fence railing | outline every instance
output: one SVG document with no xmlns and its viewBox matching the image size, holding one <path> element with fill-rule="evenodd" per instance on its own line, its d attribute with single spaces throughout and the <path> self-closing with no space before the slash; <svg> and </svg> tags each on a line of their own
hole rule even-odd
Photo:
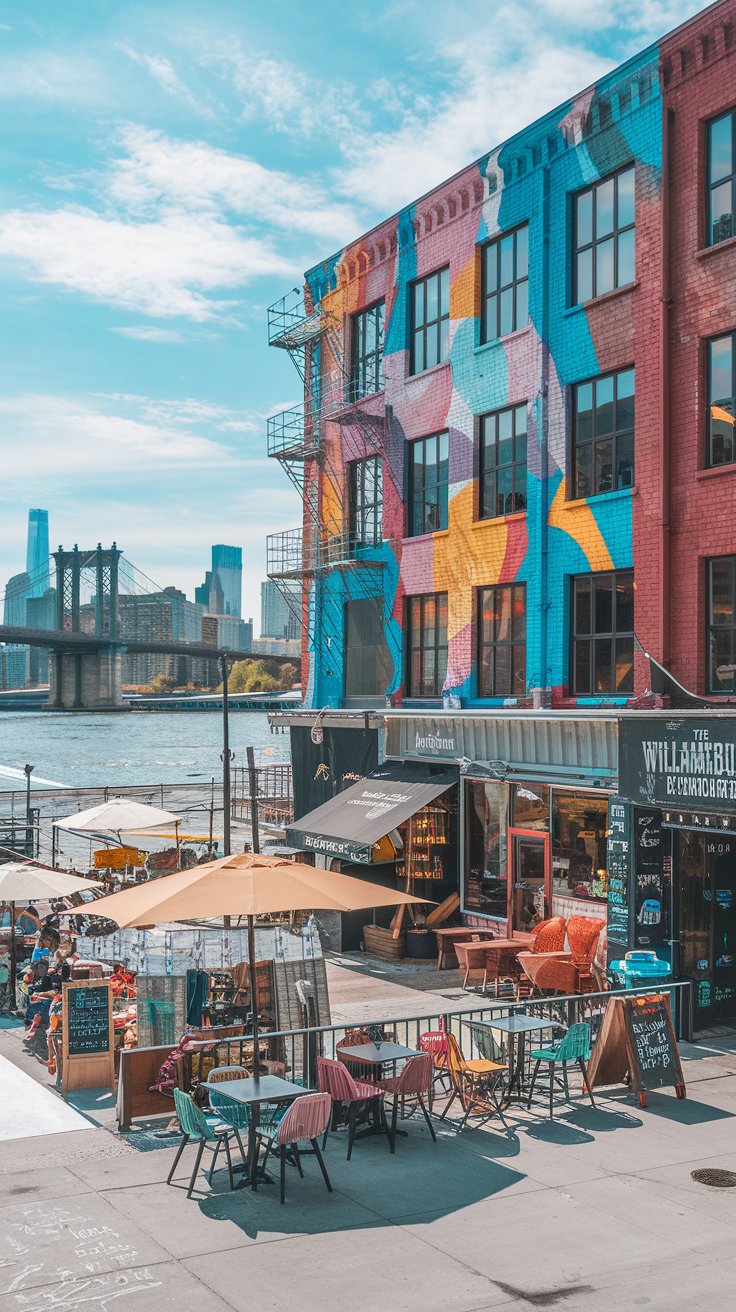
<svg viewBox="0 0 736 1312">
<path fill-rule="evenodd" d="M 476 1005 L 449 1009 L 430 1015 L 355 1021 L 345 1024 L 267 1032 L 260 1035 L 268 1044 L 271 1058 L 285 1063 L 289 1077 L 303 1080 L 307 1087 L 316 1087 L 316 1056 L 336 1058 L 338 1046 L 346 1040 L 346 1031 L 359 1029 L 380 1031 L 408 1048 L 418 1049 L 420 1035 L 428 1031 L 441 1029 L 454 1035 L 467 1057 L 477 1055 L 469 1023 L 481 1020 L 487 1022 L 520 1012 L 549 1021 L 551 1031 L 561 1033 L 574 1023 L 587 1021 L 595 1038 L 608 1002 L 613 997 L 645 996 L 654 993 L 668 993 L 676 1032 L 681 1039 L 689 1034 L 690 1012 L 690 985 L 688 981 L 637 989 L 527 999 L 522 1002 L 483 1001 Z M 218 1049 L 227 1048 L 227 1064 L 237 1064 L 243 1039 L 218 1040 Z"/>
</svg>

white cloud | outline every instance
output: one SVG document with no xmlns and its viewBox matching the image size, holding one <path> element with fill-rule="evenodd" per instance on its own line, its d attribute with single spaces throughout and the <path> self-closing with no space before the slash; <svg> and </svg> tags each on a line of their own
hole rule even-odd
<svg viewBox="0 0 736 1312">
<path fill-rule="evenodd" d="M 183 101 L 198 112 L 208 117 L 213 117 L 213 111 L 196 97 L 182 80 L 176 70 L 171 60 L 165 56 L 140 51 L 124 41 L 119 48 L 136 64 L 144 68 L 165 93 Z"/>
<path fill-rule="evenodd" d="M 50 49 L 41 49 L 25 53 L 15 51 L 0 58 L 0 98 L 10 101 L 41 102 L 45 107 L 50 102 L 61 102 L 66 108 L 110 104 L 114 101 L 114 95 L 105 69 L 101 63 L 78 49 L 72 52 L 57 52 Z"/>
<path fill-rule="evenodd" d="M 134 222 L 124 218 L 104 216 L 83 208 L 64 208 L 45 212 L 10 211 L 0 215 L 0 255 L 21 263 L 35 281 L 59 285 L 98 300 L 157 317 L 183 316 L 201 322 L 212 318 L 231 307 L 232 302 L 218 298 L 223 291 L 234 291 L 262 274 L 292 278 L 299 269 L 262 238 L 250 236 L 213 215 L 172 213 L 152 222 Z"/>
<path fill-rule="evenodd" d="M 177 330 L 145 325 L 124 326 L 112 327 L 109 331 L 124 337 L 148 343 L 181 343 L 186 340 L 185 336 Z"/>
</svg>

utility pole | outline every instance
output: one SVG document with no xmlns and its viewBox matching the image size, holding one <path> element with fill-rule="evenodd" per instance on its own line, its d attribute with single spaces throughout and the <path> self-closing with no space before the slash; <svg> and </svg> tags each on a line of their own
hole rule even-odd
<svg viewBox="0 0 736 1312">
<path fill-rule="evenodd" d="M 35 766 L 26 763 L 24 770 L 26 777 L 26 856 L 33 857 L 33 836 L 31 806 L 31 776 Z"/>
<path fill-rule="evenodd" d="M 251 821 L 251 840 L 252 850 L 255 854 L 260 852 L 259 825 L 257 791 L 257 774 L 254 757 L 254 750 L 252 746 L 246 746 L 246 753 L 248 769 Z"/>
<path fill-rule="evenodd" d="M 224 814 L 223 831 L 223 847 L 225 856 L 229 856 L 231 852 L 231 769 L 232 754 L 229 744 L 228 667 L 228 657 L 224 653 L 220 658 L 220 666 L 222 678 L 222 707 L 223 723 L 222 727 L 223 741 L 222 759 L 223 767 L 223 810 Z"/>
</svg>

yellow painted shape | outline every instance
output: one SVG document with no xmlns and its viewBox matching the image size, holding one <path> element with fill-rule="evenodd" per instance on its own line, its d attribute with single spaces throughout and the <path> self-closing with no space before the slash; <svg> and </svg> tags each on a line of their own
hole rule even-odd
<svg viewBox="0 0 736 1312">
<path fill-rule="evenodd" d="M 459 272 L 452 278 L 450 292 L 450 315 L 453 320 L 463 319 L 473 317 L 476 312 L 477 271 L 480 263 L 473 256 Z"/>
<path fill-rule="evenodd" d="M 502 520 L 490 524 L 480 532 L 473 531 L 474 486 L 471 480 L 450 500 L 448 506 L 448 534 L 437 535 L 434 542 L 434 591 L 448 593 L 448 637 L 453 638 L 473 621 L 473 588 L 494 585 L 500 578 L 506 554 L 508 538 L 508 525 Z"/>
<path fill-rule="evenodd" d="M 573 506 L 567 505 L 566 479 L 563 478 L 550 506 L 548 516 L 548 525 L 557 528 L 572 538 L 579 546 L 587 558 L 592 571 L 612 570 L 614 566 L 610 553 L 590 507 L 585 501 Z"/>
</svg>

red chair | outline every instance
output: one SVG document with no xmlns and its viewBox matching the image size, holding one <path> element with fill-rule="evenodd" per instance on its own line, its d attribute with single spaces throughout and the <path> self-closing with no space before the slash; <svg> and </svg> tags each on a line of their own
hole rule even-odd
<svg viewBox="0 0 736 1312">
<path fill-rule="evenodd" d="M 556 916 L 541 922 L 532 930 L 532 940 L 527 950 L 533 953 L 544 953 L 564 950 L 567 925 L 564 917 Z"/>
<path fill-rule="evenodd" d="M 331 1096 L 327 1093 L 321 1092 L 297 1097 L 277 1127 L 269 1126 L 258 1128 L 258 1138 L 267 1145 L 264 1160 L 264 1170 L 270 1152 L 277 1147 L 280 1158 L 280 1203 L 285 1203 L 285 1169 L 287 1153 L 292 1153 L 302 1179 L 304 1175 L 298 1148 L 299 1142 L 310 1141 L 328 1191 L 333 1191 L 317 1140 L 328 1129 L 331 1113 Z"/>
<path fill-rule="evenodd" d="M 382 1088 L 393 1096 L 393 1103 L 390 1130 L 390 1152 L 395 1153 L 395 1144 L 399 1103 L 408 1098 L 415 1097 L 422 1111 L 434 1143 L 436 1136 L 424 1099 L 424 1095 L 430 1095 L 433 1082 L 433 1062 L 430 1052 L 424 1052 L 408 1059 L 402 1071 L 396 1077 L 389 1077 L 381 1080 Z"/>
<path fill-rule="evenodd" d="M 443 1029 L 438 1031 L 427 1031 L 419 1036 L 418 1043 L 420 1050 L 431 1055 L 433 1063 L 433 1076 L 429 1091 L 429 1103 L 431 1111 L 433 1102 L 435 1086 L 439 1085 L 440 1092 L 449 1092 L 451 1086 L 449 1044 L 448 1035 Z M 444 1085 L 444 1081 L 449 1083 L 446 1091 Z"/>
<path fill-rule="evenodd" d="M 324 1093 L 330 1093 L 332 1100 L 332 1130 L 337 1129 L 340 1115 L 344 1116 L 348 1125 L 348 1142 L 347 1159 L 350 1160 L 356 1131 L 358 1113 L 371 1109 L 375 1116 L 379 1116 L 390 1142 L 391 1137 L 386 1121 L 383 1104 L 384 1090 L 376 1085 L 362 1081 L 356 1081 L 341 1062 L 318 1056 L 317 1061 L 318 1090 Z"/>
<path fill-rule="evenodd" d="M 577 972 L 576 991 L 580 993 L 594 992 L 598 987 L 598 982 L 595 976 L 593 965 L 601 933 L 606 923 L 605 919 L 580 916 L 570 917 L 567 927 L 568 940 L 573 962 Z"/>
</svg>

